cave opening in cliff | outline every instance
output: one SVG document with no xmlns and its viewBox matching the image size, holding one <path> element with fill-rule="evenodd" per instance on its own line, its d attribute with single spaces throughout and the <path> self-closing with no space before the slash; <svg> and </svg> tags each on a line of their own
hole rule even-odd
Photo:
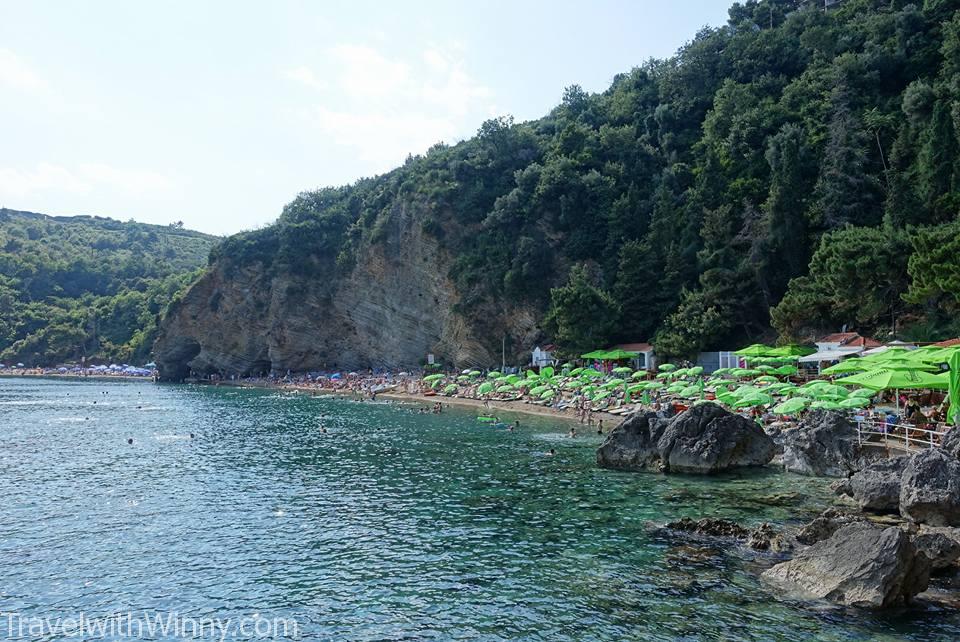
<svg viewBox="0 0 960 642">
<path fill-rule="evenodd" d="M 170 381 L 182 381 L 192 375 L 190 363 L 201 351 L 201 344 L 195 339 L 191 337 L 182 337 L 173 344 L 162 357 L 158 358 L 158 363 L 161 378 Z"/>
</svg>

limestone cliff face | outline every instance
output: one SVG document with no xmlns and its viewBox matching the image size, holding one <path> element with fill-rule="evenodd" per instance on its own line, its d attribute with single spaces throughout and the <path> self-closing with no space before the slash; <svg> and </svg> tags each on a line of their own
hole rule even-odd
<svg viewBox="0 0 960 642">
<path fill-rule="evenodd" d="M 154 352 L 162 379 L 179 380 L 193 372 L 229 375 L 291 370 L 297 372 L 326 368 L 353 369 L 385 366 L 398 368 L 421 365 L 430 352 L 445 363 L 466 367 L 500 364 L 501 337 L 509 335 L 511 344 L 525 348 L 537 338 L 538 311 L 531 309 L 500 309 L 488 304 L 469 318 L 453 310 L 462 297 L 448 275 L 452 259 L 435 238 L 425 233 L 413 214 L 400 207 L 381 242 L 364 244 L 350 273 L 327 279 L 297 275 L 295 270 L 266 269 L 262 264 L 239 265 L 229 260 L 219 260 L 188 291 L 163 322 Z"/>
</svg>

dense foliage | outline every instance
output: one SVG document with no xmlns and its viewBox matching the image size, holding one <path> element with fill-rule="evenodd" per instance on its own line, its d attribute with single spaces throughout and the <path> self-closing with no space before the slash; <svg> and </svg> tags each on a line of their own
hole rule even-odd
<svg viewBox="0 0 960 642">
<path fill-rule="evenodd" d="M 485 122 L 475 137 L 453 146 L 440 144 L 384 176 L 297 197 L 274 226 L 230 239 L 212 256 L 310 272 L 349 269 L 358 246 L 381 241 L 397 218 L 413 216 L 457 258 L 451 273 L 464 296 L 462 306 L 467 313 L 483 302 L 527 302 L 543 312 L 547 332 L 574 346 L 654 338 L 661 353 L 686 356 L 702 349 L 728 349 L 759 338 L 803 339 L 846 324 L 865 333 L 899 332 L 927 339 L 957 332 L 957 214 L 960 192 L 960 2 L 947 0 L 847 0 L 826 11 L 821 1 L 751 0 L 732 5 L 726 26 L 702 30 L 670 60 L 652 60 L 614 79 L 611 88 L 595 96 L 570 86 L 558 107 L 541 120 L 517 124 L 507 117 Z"/>
<path fill-rule="evenodd" d="M 191 281 L 205 261 L 215 238 L 175 226 L 164 227 L 92 217 L 55 217 L 0 209 L 0 361 L 10 364 L 20 361 L 28 365 L 46 365 L 86 358 L 88 362 L 103 360 L 141 364 L 148 360 L 160 315 L 171 300 Z"/>
</svg>

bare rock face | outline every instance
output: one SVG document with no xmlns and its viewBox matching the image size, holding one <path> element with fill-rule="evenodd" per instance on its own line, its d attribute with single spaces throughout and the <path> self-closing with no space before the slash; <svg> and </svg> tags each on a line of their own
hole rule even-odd
<svg viewBox="0 0 960 642">
<path fill-rule="evenodd" d="M 960 526 L 960 460 L 937 448 L 932 448 L 911 456 L 903 473 L 899 501 L 900 514 L 915 522 L 938 526 Z"/>
<path fill-rule="evenodd" d="M 661 470 L 665 472 L 705 474 L 715 473 L 739 467 L 765 465 L 773 458 L 775 451 L 773 442 L 756 423 L 713 404 L 699 404 L 667 421 L 654 413 L 635 416 L 614 429 L 597 451 L 597 463 L 602 467 L 632 470 Z"/>
<path fill-rule="evenodd" d="M 911 459 L 907 456 L 875 461 L 848 479 L 833 484 L 835 493 L 852 497 L 861 509 L 878 512 L 899 513 L 902 474 Z"/>
<path fill-rule="evenodd" d="M 940 448 L 954 457 L 960 459 L 960 427 L 954 426 L 945 433 L 940 444 Z"/>
<path fill-rule="evenodd" d="M 529 346 L 537 339 L 537 310 L 522 308 L 504 308 L 482 301 L 470 316 L 458 312 L 461 294 L 448 275 L 453 259 L 434 238 L 423 231 L 419 214 L 413 206 L 397 207 L 382 240 L 359 248 L 352 268 L 330 268 L 320 276 L 287 268 L 264 267 L 262 263 L 238 264 L 228 257 L 217 260 L 164 318 L 154 350 L 161 378 L 178 381 L 191 373 L 237 375 L 309 370 L 415 366 L 423 363 L 428 352 L 445 363 L 465 366 L 499 364 L 501 338 L 508 334 L 516 345 Z M 310 264 L 317 257 L 303 256 L 303 264 Z"/>
<path fill-rule="evenodd" d="M 930 559 L 932 570 L 941 570 L 956 566 L 956 562 L 960 557 L 960 542 L 945 534 L 938 532 L 923 532 L 913 538 L 913 542 L 917 549 Z"/>
<path fill-rule="evenodd" d="M 832 411 L 816 411 L 810 413 L 797 428 L 783 433 L 783 464 L 787 471 L 810 476 L 845 477 L 861 469 L 869 462 L 871 455 L 863 452 L 859 445 L 855 426 L 846 414 Z"/>
<path fill-rule="evenodd" d="M 907 533 L 897 527 L 884 528 L 863 522 L 843 526 L 827 539 L 818 542 L 800 552 L 792 560 L 776 565 L 762 574 L 764 579 L 788 591 L 799 593 L 805 596 L 829 600 L 843 605 L 861 607 L 884 607 L 904 603 L 927 588 L 931 567 L 929 558 L 917 550 Z"/>
</svg>

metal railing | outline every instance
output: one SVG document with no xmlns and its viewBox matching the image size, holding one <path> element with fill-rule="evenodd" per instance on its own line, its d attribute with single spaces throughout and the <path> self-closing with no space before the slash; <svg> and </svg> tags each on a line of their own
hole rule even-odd
<svg viewBox="0 0 960 642">
<path fill-rule="evenodd" d="M 938 445 L 949 427 L 932 424 L 922 427 L 911 424 L 891 423 L 874 420 L 862 420 L 857 423 L 858 441 L 860 445 L 877 446 L 913 451 L 926 449 Z"/>
</svg>

